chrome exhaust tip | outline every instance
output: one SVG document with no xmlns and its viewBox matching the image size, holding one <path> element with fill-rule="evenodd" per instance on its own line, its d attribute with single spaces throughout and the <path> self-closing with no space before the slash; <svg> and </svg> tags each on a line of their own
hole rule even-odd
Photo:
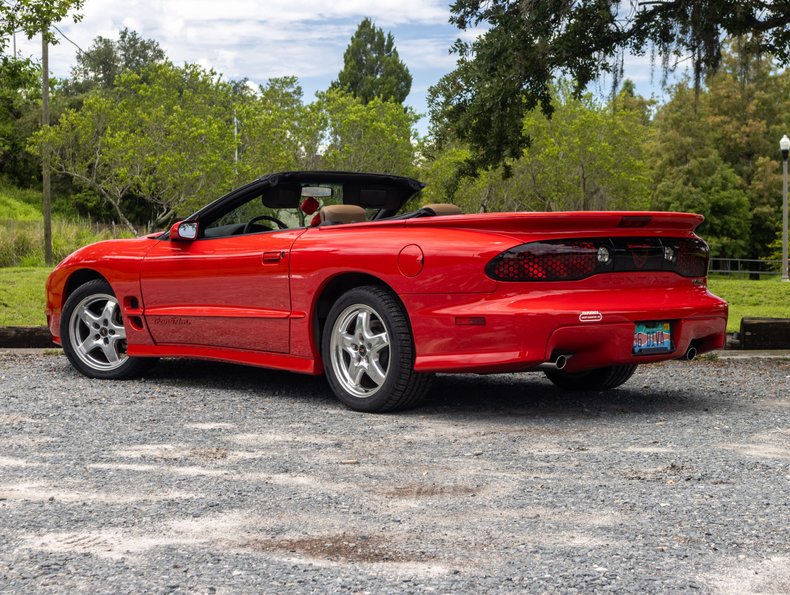
<svg viewBox="0 0 790 595">
<path fill-rule="evenodd" d="M 686 361 L 691 361 L 695 359 L 697 354 L 697 350 L 695 347 L 691 346 L 692 347 L 689 347 L 685 354 L 683 359 L 688 360 Z"/>
<path fill-rule="evenodd" d="M 546 370 L 560 370 L 564 369 L 567 364 L 568 360 L 571 356 L 567 355 L 558 355 L 554 360 L 542 363 L 537 366 L 537 369 Z"/>
</svg>

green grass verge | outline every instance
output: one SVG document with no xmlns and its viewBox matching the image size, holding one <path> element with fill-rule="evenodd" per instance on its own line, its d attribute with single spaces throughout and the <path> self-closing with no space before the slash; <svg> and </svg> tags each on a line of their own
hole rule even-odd
<svg viewBox="0 0 790 595">
<path fill-rule="evenodd" d="M 790 283 L 782 283 L 776 278 L 770 280 L 752 281 L 743 279 L 711 278 L 709 282 L 710 291 L 730 302 L 730 316 L 727 331 L 738 331 L 741 317 L 767 317 L 790 318 Z M 51 269 L 40 267 L 8 267 L 0 269 L 0 326 L 33 326 L 45 324 L 45 281 Z"/>
<path fill-rule="evenodd" d="M 757 281 L 742 279 L 734 279 L 722 277 L 713 277 L 708 279 L 708 286 L 711 292 L 728 301 L 730 305 L 727 331 L 739 331 L 741 318 L 748 317 L 790 318 L 790 283 L 780 281 L 778 275 L 770 279 Z"/>
<path fill-rule="evenodd" d="M 6 267 L 8 268 L 0 268 L 0 326 L 40 326 L 46 324 L 45 309 L 45 281 L 51 269 L 44 268 Z"/>
</svg>

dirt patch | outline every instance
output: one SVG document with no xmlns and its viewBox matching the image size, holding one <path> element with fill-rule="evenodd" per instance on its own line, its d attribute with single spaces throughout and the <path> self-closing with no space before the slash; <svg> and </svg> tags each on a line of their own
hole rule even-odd
<svg viewBox="0 0 790 595">
<path fill-rule="evenodd" d="M 398 486 L 378 491 L 388 497 L 394 498 L 415 499 L 446 496 L 449 497 L 456 497 L 474 495 L 478 493 L 479 489 L 474 487 L 461 485 L 438 485 L 434 484 L 424 485 L 415 484 L 409 485 Z"/>
<path fill-rule="evenodd" d="M 688 481 L 694 478 L 694 471 L 681 463 L 672 462 L 671 464 L 661 468 L 633 469 L 628 470 L 624 475 L 625 479 L 633 480 L 674 483 L 676 481 L 684 480 Z"/>
<path fill-rule="evenodd" d="M 427 561 L 433 559 L 421 552 L 408 552 L 395 547 L 381 536 L 371 536 L 360 534 L 341 533 L 335 535 L 288 539 L 254 539 L 237 544 L 240 548 L 255 551 L 278 552 L 287 553 L 336 562 L 364 563 L 403 562 Z"/>
</svg>

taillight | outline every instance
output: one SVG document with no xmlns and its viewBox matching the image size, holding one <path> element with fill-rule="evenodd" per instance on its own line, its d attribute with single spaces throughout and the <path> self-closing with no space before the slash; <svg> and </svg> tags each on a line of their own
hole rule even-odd
<svg viewBox="0 0 790 595">
<path fill-rule="evenodd" d="M 684 239 L 674 240 L 677 251 L 677 256 L 674 270 L 680 275 L 688 277 L 703 277 L 707 275 L 709 259 L 709 247 L 703 240 Z"/>
<path fill-rule="evenodd" d="M 550 240 L 520 245 L 502 253 L 493 259 L 486 267 L 486 273 L 494 279 L 506 281 L 542 281 L 579 280 L 599 272 L 601 268 L 610 269 L 611 258 L 607 247 L 599 240 Z M 605 253 L 599 249 L 604 247 Z"/>
<path fill-rule="evenodd" d="M 679 238 L 618 238 L 599 238 L 538 241 L 520 245 L 503 252 L 490 261 L 485 269 L 488 276 L 499 281 L 567 281 L 580 280 L 599 273 L 626 271 L 672 271 L 687 277 L 702 277 L 706 275 L 708 263 L 708 246 L 702 240 Z"/>
</svg>

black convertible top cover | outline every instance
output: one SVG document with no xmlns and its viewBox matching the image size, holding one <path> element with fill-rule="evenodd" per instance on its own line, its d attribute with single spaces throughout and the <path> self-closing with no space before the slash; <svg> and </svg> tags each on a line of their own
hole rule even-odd
<svg viewBox="0 0 790 595">
<path fill-rule="evenodd" d="M 298 171 L 275 173 L 264 176 L 258 180 L 268 187 L 263 192 L 263 202 L 265 206 L 273 208 L 297 208 L 300 202 L 302 186 L 312 184 L 330 184 L 342 186 L 343 204 L 357 205 L 364 208 L 396 211 L 415 194 L 426 185 L 412 178 L 387 174 L 363 173 L 335 171 Z"/>
</svg>

